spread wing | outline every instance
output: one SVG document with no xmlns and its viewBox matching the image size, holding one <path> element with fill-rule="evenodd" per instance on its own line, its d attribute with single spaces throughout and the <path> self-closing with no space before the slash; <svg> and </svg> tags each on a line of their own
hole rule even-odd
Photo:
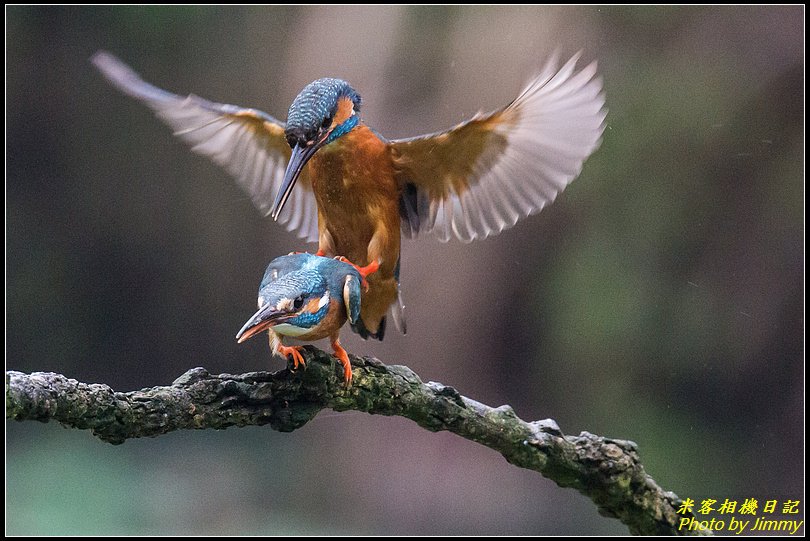
<svg viewBox="0 0 810 541">
<path fill-rule="evenodd" d="M 481 114 L 445 132 L 389 142 L 399 180 L 404 189 L 401 205 L 402 229 L 408 237 L 431 231 L 444 242 L 454 236 L 466 242 L 496 234 L 512 226 L 520 219 L 538 212 L 547 205 L 580 173 L 584 161 L 599 146 L 606 114 L 601 78 L 596 77 L 596 62 L 575 73 L 577 54 L 557 72 L 555 59 L 548 63 L 540 75 L 506 108 L 486 115 Z"/>
<path fill-rule="evenodd" d="M 183 97 L 162 90 L 144 81 L 131 68 L 109 53 L 99 51 L 92 59 L 93 63 L 110 82 L 122 92 L 139 100 L 155 111 L 156 115 L 175 130 L 175 135 L 188 143 L 195 152 L 208 156 L 235 177 L 238 183 L 250 196 L 253 202 L 265 216 L 269 214 L 276 194 L 282 182 L 285 169 L 291 152 L 284 135 L 284 123 L 261 111 L 211 102 L 193 95 Z M 306 167 L 286 205 L 286 212 L 279 219 L 289 230 L 312 242 L 318 239 L 316 202 Z"/>
</svg>

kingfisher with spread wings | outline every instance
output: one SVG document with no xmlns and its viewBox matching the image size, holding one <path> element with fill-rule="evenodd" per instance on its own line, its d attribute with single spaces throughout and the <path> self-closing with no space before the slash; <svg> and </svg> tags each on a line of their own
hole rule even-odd
<svg viewBox="0 0 810 541">
<path fill-rule="evenodd" d="M 98 52 L 92 62 L 115 87 L 151 107 L 196 152 L 208 156 L 234 176 L 260 210 L 310 242 L 318 241 L 317 255 L 345 257 L 368 277 L 368 290 L 363 294 L 360 315 L 351 327 L 363 337 L 383 339 L 389 309 L 399 330 L 405 330 L 399 284 L 401 238 L 431 232 L 444 242 L 455 236 L 465 243 L 499 233 L 546 206 L 580 173 L 583 163 L 599 144 L 606 114 L 601 79 L 596 76 L 596 62 L 576 72 L 577 54 L 558 70 L 552 59 L 513 102 L 504 108 L 488 114 L 480 114 L 444 132 L 397 140 L 387 140 L 360 120 L 361 96 L 343 79 L 321 78 L 304 87 L 290 106 L 286 124 L 259 110 L 211 102 L 194 95 L 178 96 L 143 81 L 133 70 L 109 53 Z"/>
</svg>

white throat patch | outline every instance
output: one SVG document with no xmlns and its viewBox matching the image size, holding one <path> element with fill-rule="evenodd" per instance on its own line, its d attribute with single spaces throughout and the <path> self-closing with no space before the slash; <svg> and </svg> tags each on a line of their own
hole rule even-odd
<svg viewBox="0 0 810 541">
<path fill-rule="evenodd" d="M 295 337 L 303 335 L 313 330 L 309 328 L 303 328 L 292 325 L 287 323 L 283 323 L 273 327 L 273 329 L 276 333 L 287 336 Z"/>
</svg>

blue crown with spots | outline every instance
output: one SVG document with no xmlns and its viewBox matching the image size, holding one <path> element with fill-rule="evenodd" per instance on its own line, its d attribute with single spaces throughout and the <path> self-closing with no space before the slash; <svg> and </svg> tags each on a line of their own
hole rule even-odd
<svg viewBox="0 0 810 541">
<path fill-rule="evenodd" d="M 292 136 L 299 140 L 313 140 L 321 128 L 330 124 L 337 107 L 338 100 L 343 97 L 351 99 L 357 112 L 361 108 L 361 96 L 344 80 L 332 78 L 323 78 L 315 81 L 306 86 L 298 95 L 290 106 L 285 132 L 288 138 Z"/>
</svg>

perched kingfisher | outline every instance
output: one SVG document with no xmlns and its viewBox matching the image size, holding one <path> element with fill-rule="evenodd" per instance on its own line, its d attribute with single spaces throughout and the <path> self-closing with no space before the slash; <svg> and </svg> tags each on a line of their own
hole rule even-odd
<svg viewBox="0 0 810 541">
<path fill-rule="evenodd" d="M 193 95 L 183 97 L 162 90 L 142 80 L 134 71 L 109 53 L 99 51 L 92 61 L 115 87 L 145 103 L 197 152 L 208 156 L 233 174 L 259 209 L 309 241 L 318 241 L 318 255 L 343 256 L 369 273 L 369 290 L 363 295 L 360 318 L 351 325 L 362 337 L 384 338 L 386 312 L 390 309 L 397 327 L 405 333 L 399 284 L 401 238 L 431 232 L 445 242 L 454 236 L 466 242 L 496 234 L 546 207 L 580 172 L 584 161 L 599 145 L 606 115 L 601 79 L 596 76 L 596 62 L 576 72 L 577 54 L 558 71 L 555 57 L 510 105 L 494 112 L 478 115 L 444 132 L 398 140 L 386 140 L 360 120 L 361 96 L 345 81 L 333 78 L 318 79 L 305 87 L 290 105 L 286 124 L 259 110 L 210 102 Z"/>
<path fill-rule="evenodd" d="M 261 281 L 258 298 L 258 310 L 245 324 L 235 337 L 239 343 L 267 329 L 274 354 L 291 357 L 296 368 L 305 362 L 298 346 L 284 346 L 280 337 L 289 336 L 308 341 L 329 337 L 335 354 L 342 364 L 346 383 L 351 383 L 352 373 L 349 358 L 339 341 L 339 331 L 347 319 L 354 324 L 360 316 L 362 289 L 366 277 L 352 265 L 337 259 L 328 258 L 305 253 L 295 253 L 277 258 L 270 262 Z"/>
</svg>

